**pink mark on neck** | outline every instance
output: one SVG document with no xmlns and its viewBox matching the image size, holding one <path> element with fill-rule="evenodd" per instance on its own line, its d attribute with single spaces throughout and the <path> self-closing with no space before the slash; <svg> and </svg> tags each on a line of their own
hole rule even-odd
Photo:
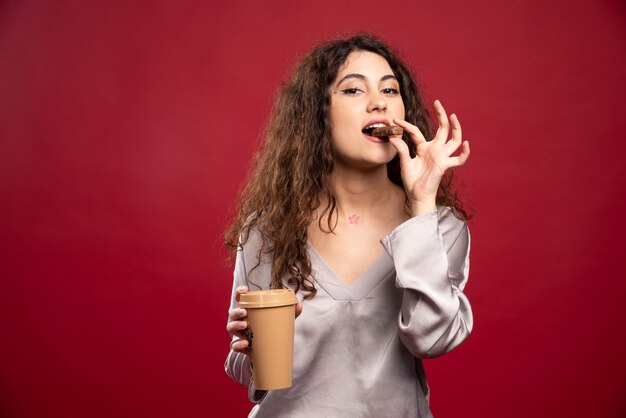
<svg viewBox="0 0 626 418">
<path fill-rule="evenodd" d="M 352 216 L 349 216 L 348 220 L 350 224 L 356 224 L 360 218 L 358 215 L 354 214 L 350 215 Z"/>
</svg>

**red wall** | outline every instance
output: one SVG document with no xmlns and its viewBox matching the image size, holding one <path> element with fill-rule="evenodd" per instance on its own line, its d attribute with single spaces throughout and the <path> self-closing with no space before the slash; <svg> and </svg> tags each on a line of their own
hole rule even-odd
<svg viewBox="0 0 626 418">
<path fill-rule="evenodd" d="M 229 346 L 225 326 L 232 275 L 220 239 L 275 90 L 297 58 L 322 39 L 359 30 L 371 30 L 399 48 L 415 70 L 431 101 L 439 97 L 450 112 L 457 112 L 473 148 L 469 164 L 459 171 L 478 216 L 470 224 L 473 240 L 472 274 L 467 291 L 474 305 L 476 323 L 474 335 L 454 353 L 426 363 L 432 389 L 432 407 L 437 417 L 622 417 L 625 411 L 626 285 L 623 254 L 625 169 L 626 9 L 621 1 L 515 1 L 310 2 L 177 1 L 109 2 L 6 0 L 0 4 L 0 411 L 2 417 L 170 417 L 245 416 L 250 407 L 244 390 L 228 380 L 221 367 Z"/>
</svg>

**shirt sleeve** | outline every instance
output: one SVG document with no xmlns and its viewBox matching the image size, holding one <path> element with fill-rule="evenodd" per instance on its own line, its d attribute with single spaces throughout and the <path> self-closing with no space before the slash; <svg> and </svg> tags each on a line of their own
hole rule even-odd
<svg viewBox="0 0 626 418">
<path fill-rule="evenodd" d="M 396 271 L 396 285 L 403 290 L 403 297 L 398 321 L 400 338 L 407 349 L 417 358 L 432 358 L 450 351 L 464 341 L 470 335 L 473 325 L 473 318 L 470 303 L 463 291 L 468 278 L 469 266 L 470 236 L 466 223 L 456 218 L 450 209 L 446 208 L 439 212 L 431 212 L 411 219 L 402 224 L 380 242 L 393 260 Z"/>
<path fill-rule="evenodd" d="M 250 401 L 257 403 L 261 401 L 267 393 L 267 391 L 256 390 L 254 386 L 254 381 L 250 365 L 250 357 L 244 354 L 236 352 L 231 347 L 225 362 L 225 371 L 230 378 L 242 385 L 248 387 L 248 396 Z M 243 253 L 241 249 L 237 251 L 232 292 L 229 312 L 233 309 L 237 308 L 238 304 L 235 298 L 237 288 L 244 285 L 248 285 Z M 231 334 L 231 346 L 238 338 Z M 227 322 L 231 322 L 230 317 Z"/>
</svg>

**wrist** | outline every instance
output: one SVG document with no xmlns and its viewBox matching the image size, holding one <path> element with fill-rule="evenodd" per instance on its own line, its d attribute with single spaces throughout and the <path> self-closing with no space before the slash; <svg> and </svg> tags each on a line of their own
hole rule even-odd
<svg viewBox="0 0 626 418">
<path fill-rule="evenodd" d="M 435 198 L 424 201 L 410 202 L 409 207 L 409 213 L 411 217 L 416 217 L 428 213 L 436 211 L 436 203 Z"/>
</svg>

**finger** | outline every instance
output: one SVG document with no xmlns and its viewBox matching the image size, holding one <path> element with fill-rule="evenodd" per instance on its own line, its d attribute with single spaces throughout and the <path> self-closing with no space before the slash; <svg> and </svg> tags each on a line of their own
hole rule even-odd
<svg viewBox="0 0 626 418">
<path fill-rule="evenodd" d="M 434 140 L 439 140 L 439 141 L 443 140 L 444 142 L 448 139 L 449 129 L 449 123 L 447 115 L 440 101 L 436 100 L 434 103 L 437 114 L 439 126 L 435 135 Z"/>
<path fill-rule="evenodd" d="M 240 286 L 236 289 L 236 293 L 235 297 L 237 302 L 239 302 L 241 294 L 249 292 L 248 291 L 248 287 L 244 285 L 245 286 Z"/>
<path fill-rule="evenodd" d="M 297 318 L 302 312 L 303 308 L 303 304 L 300 302 L 299 301 L 296 305 L 295 310 L 295 317 Z"/>
<path fill-rule="evenodd" d="M 245 354 L 249 354 L 249 344 L 247 340 L 241 340 L 231 343 L 231 348 L 233 351 Z"/>
<path fill-rule="evenodd" d="M 406 121 L 396 118 L 392 119 L 397 125 L 402 127 L 406 131 L 407 131 L 415 143 L 418 145 L 427 141 L 423 134 L 418 127 Z"/>
<path fill-rule="evenodd" d="M 233 321 L 236 321 L 247 317 L 247 312 L 245 309 L 239 308 L 233 308 L 229 313 L 229 319 Z"/>
<path fill-rule="evenodd" d="M 461 127 L 460 122 L 456 114 L 452 114 L 450 117 L 451 127 L 451 131 L 452 139 L 455 140 L 459 141 L 459 144 L 462 140 L 462 131 Z"/>
<path fill-rule="evenodd" d="M 232 334 L 234 334 L 241 331 L 246 329 L 248 325 L 246 321 L 232 321 L 227 324 L 227 331 Z"/>
<path fill-rule="evenodd" d="M 398 153 L 401 167 L 403 166 L 411 160 L 410 152 L 408 146 L 401 137 L 389 137 L 389 141 L 396 149 Z"/>
<path fill-rule="evenodd" d="M 461 127 L 460 123 L 455 113 L 450 116 L 451 128 L 451 133 L 452 137 L 450 141 L 446 142 L 445 147 L 449 155 L 450 155 L 456 151 L 462 143 L 462 134 Z"/>
<path fill-rule="evenodd" d="M 449 158 L 449 167 L 456 167 L 464 165 L 467 160 L 468 160 L 470 153 L 469 141 L 464 141 L 463 144 L 463 149 L 462 153 L 458 156 Z"/>
</svg>

